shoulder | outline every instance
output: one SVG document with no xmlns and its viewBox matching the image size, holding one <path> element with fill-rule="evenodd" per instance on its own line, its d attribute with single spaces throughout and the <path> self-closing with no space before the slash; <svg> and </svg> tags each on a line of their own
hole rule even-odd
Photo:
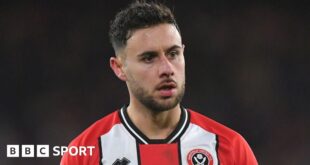
<svg viewBox="0 0 310 165">
<path fill-rule="evenodd" d="M 204 115 L 189 109 L 190 115 L 191 115 L 190 122 L 200 127 L 209 132 L 216 134 L 217 136 L 224 137 L 232 137 L 239 136 L 239 134 L 237 132 L 230 128 L 208 117 Z"/>
<path fill-rule="evenodd" d="M 111 130 L 113 126 L 120 123 L 119 113 L 118 112 L 120 111 L 116 111 L 100 119 L 94 123 L 75 138 L 72 140 L 68 147 L 68 151 L 72 147 L 91 147 L 95 148 L 92 151 L 88 150 L 82 154 L 76 155 L 78 156 L 73 156 L 66 152 L 63 156 L 61 161 L 61 165 L 65 165 L 74 164 L 78 165 L 91 164 L 95 164 L 99 162 L 100 152 L 99 138 L 100 136 L 105 134 Z"/>
<path fill-rule="evenodd" d="M 206 116 L 192 110 L 189 110 L 191 117 L 190 122 L 200 127 L 206 131 L 215 134 L 217 138 L 218 148 L 218 153 L 222 163 L 232 164 L 230 163 L 234 161 L 234 164 L 251 164 L 256 165 L 257 161 L 250 147 L 246 141 L 239 133 L 224 125 L 214 120 L 213 120 Z"/>
<path fill-rule="evenodd" d="M 104 134 L 108 132 L 113 126 L 120 123 L 120 120 L 118 111 L 116 111 L 98 120 L 86 129 L 71 142 L 70 145 L 72 144 L 76 144 L 81 145 L 81 144 L 86 145 L 90 143 L 96 143 L 99 137 Z"/>
</svg>

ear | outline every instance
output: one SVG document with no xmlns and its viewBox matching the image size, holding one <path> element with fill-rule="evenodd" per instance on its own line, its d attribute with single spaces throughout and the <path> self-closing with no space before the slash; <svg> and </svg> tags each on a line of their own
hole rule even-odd
<svg viewBox="0 0 310 165">
<path fill-rule="evenodd" d="M 123 65 L 121 59 L 117 57 L 111 57 L 110 60 L 110 66 L 112 70 L 113 70 L 115 74 L 120 80 L 125 81 L 127 80 L 126 75 L 124 73 L 123 69 Z"/>
</svg>

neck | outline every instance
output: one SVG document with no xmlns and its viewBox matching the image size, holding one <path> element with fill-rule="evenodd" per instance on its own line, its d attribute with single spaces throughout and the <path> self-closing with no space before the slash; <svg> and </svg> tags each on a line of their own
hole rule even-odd
<svg viewBox="0 0 310 165">
<path fill-rule="evenodd" d="M 168 137 L 175 129 L 180 119 L 181 113 L 181 109 L 179 105 L 178 105 L 172 109 L 166 111 L 158 112 L 153 112 L 155 111 L 149 109 L 142 105 L 130 104 L 127 109 L 128 115 L 131 120 L 138 129 L 146 136 L 150 139 L 164 139 Z"/>
</svg>

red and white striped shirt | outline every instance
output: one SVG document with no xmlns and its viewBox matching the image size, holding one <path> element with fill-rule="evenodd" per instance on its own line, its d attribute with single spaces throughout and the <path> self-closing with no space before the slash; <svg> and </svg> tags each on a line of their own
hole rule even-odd
<svg viewBox="0 0 310 165">
<path fill-rule="evenodd" d="M 258 165 L 257 161 L 251 149 L 248 144 L 241 135 L 229 128 L 203 115 L 193 111 L 182 108 L 181 118 L 175 130 L 165 139 L 155 140 L 149 139 L 142 133 L 136 127 L 129 118 L 125 107 L 104 117 L 93 124 L 72 141 L 69 146 L 96 146 L 91 155 L 88 153 L 82 156 L 71 156 L 68 152 L 64 154 L 61 161 L 61 165 L 142 165 Z"/>
</svg>

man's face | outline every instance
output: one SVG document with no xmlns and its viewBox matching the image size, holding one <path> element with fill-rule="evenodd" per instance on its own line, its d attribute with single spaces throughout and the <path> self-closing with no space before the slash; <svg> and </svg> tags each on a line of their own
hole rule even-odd
<svg viewBox="0 0 310 165">
<path fill-rule="evenodd" d="M 185 86 L 185 64 L 183 52 L 184 50 L 184 45 L 182 45 L 181 37 L 174 25 L 168 24 L 161 24 L 142 29 L 139 29 L 133 32 L 131 37 L 127 40 L 127 44 L 123 51 L 124 57 L 122 61 L 123 65 L 123 70 L 126 77 L 126 81 L 129 91 L 131 99 L 139 102 L 148 108 L 156 112 L 168 110 L 177 106 L 180 102 L 184 94 Z"/>
</svg>

